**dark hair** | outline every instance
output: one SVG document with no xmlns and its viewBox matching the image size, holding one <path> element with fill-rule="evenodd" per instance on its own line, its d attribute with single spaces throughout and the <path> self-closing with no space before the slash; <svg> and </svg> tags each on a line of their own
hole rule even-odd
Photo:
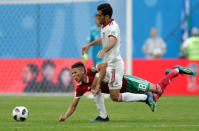
<svg viewBox="0 0 199 131">
<path fill-rule="evenodd" d="M 73 64 L 72 67 L 72 68 L 76 68 L 81 67 L 85 68 L 84 64 L 81 62 L 77 62 Z"/>
<path fill-rule="evenodd" d="M 107 3 L 102 4 L 98 5 L 97 9 L 98 11 L 102 11 L 102 14 L 105 15 L 103 16 L 108 15 L 111 19 L 113 11 L 111 5 Z"/>
<path fill-rule="evenodd" d="M 55 68 L 55 63 L 54 65 L 53 61 L 49 60 L 45 60 L 42 65 L 42 69 L 44 69 L 48 66 L 50 66 L 54 68 Z"/>
<path fill-rule="evenodd" d="M 83 68 L 85 72 L 86 70 L 84 64 L 81 62 L 76 62 L 76 63 L 72 65 L 72 69 L 75 68 Z"/>
<path fill-rule="evenodd" d="M 36 79 L 39 73 L 39 70 L 37 65 L 33 64 L 28 64 L 27 67 L 29 67 L 31 71 L 31 72 L 36 74 Z"/>
</svg>

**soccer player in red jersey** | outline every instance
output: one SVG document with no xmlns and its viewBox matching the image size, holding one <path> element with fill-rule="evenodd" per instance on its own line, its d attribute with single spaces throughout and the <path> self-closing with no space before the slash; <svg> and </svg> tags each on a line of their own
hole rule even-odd
<svg viewBox="0 0 199 131">
<path fill-rule="evenodd" d="M 149 91 L 153 92 L 153 96 L 156 96 L 156 102 L 163 93 L 166 87 L 171 81 L 174 77 L 178 76 L 178 74 L 184 74 L 193 75 L 194 73 L 188 68 L 179 66 L 175 66 L 175 70 L 167 70 L 166 73 L 167 75 L 157 84 L 153 84 L 142 79 L 134 76 L 124 75 L 123 80 L 123 85 L 120 91 L 121 93 L 124 92 L 139 93 L 134 95 L 134 99 L 130 101 L 143 101 L 150 102 L 149 99 L 151 97 L 147 97 L 147 95 L 143 94 L 138 94 L 140 93 L 145 93 Z M 84 93 L 91 90 L 92 92 L 95 91 L 96 82 L 94 79 L 96 75 L 97 72 L 101 72 L 100 73 L 99 79 L 102 79 L 103 75 L 106 71 L 107 64 L 103 63 L 104 64 L 99 64 L 98 63 L 97 68 L 91 68 L 93 69 L 87 68 L 87 70 L 83 64 L 83 63 L 80 62 L 76 63 L 72 66 L 72 74 L 75 80 L 80 83 L 77 86 L 76 90 L 76 94 L 71 106 L 69 108 L 65 114 L 60 116 L 59 121 L 63 121 L 67 118 L 73 113 L 76 108 L 80 98 Z M 104 104 L 104 100 L 100 98 L 101 96 L 101 92 L 106 93 L 110 93 L 108 88 L 108 84 L 106 83 L 102 83 L 100 87 L 101 90 L 100 90 L 94 98 L 98 109 L 100 113 L 100 116 L 95 119 L 94 121 L 109 121 Z M 154 105 L 152 105 L 152 111 L 154 111 Z M 121 96 L 121 101 L 126 98 L 122 97 Z"/>
<path fill-rule="evenodd" d="M 63 121 L 69 117 L 75 110 L 77 106 L 81 96 L 83 96 L 87 91 L 91 91 L 94 92 L 95 90 L 95 85 L 93 81 L 97 72 L 99 72 L 103 74 L 103 71 L 105 74 L 106 70 L 106 67 L 107 65 L 103 63 L 104 64 L 98 64 L 97 69 L 96 71 L 96 68 L 88 68 L 86 69 L 83 63 L 79 62 L 76 63 L 72 65 L 72 75 L 74 79 L 78 82 L 74 99 L 71 105 L 66 112 L 65 115 L 61 115 L 59 119 L 59 121 Z M 100 114 L 101 115 L 94 120 L 95 121 L 109 121 L 109 120 L 105 107 L 104 103 L 104 99 L 102 95 L 102 93 L 107 93 L 107 94 L 111 93 L 109 91 L 108 84 L 106 83 L 102 83 L 100 91 L 94 96 L 94 98 L 98 111 L 99 109 Z M 150 101 L 154 102 L 152 96 L 151 94 L 151 96 L 144 94 L 134 94 L 134 101 L 140 101 L 145 102 L 150 106 L 152 105 L 149 105 Z M 124 92 L 125 91 L 123 87 L 120 92 Z M 124 78 L 123 82 L 126 83 L 126 78 Z M 151 108 L 153 108 L 152 111 L 154 110 L 154 107 Z M 153 104 L 152 106 L 154 106 Z"/>
</svg>

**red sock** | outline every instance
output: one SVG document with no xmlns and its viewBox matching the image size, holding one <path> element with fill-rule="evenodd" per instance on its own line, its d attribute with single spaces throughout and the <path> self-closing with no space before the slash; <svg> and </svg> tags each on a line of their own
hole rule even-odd
<svg viewBox="0 0 199 131">
<path fill-rule="evenodd" d="M 153 99 L 156 103 L 159 99 L 159 94 L 155 93 L 152 93 Z"/>
<path fill-rule="evenodd" d="M 156 85 L 156 90 L 159 95 L 159 97 L 162 95 L 164 91 L 167 86 L 171 81 L 172 79 L 178 75 L 178 71 L 174 70 L 167 75 L 157 84 Z"/>
</svg>

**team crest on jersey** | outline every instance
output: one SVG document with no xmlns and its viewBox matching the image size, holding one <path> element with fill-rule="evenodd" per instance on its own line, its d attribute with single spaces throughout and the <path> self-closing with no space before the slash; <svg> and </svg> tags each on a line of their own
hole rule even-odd
<svg viewBox="0 0 199 131">
<path fill-rule="evenodd" d="M 111 35 L 115 35 L 114 36 L 117 34 L 115 33 L 117 32 L 113 31 L 112 30 Z"/>
</svg>

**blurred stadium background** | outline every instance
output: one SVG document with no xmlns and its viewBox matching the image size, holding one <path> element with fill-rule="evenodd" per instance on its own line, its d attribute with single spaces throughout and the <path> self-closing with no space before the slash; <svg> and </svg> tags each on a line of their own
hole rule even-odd
<svg viewBox="0 0 199 131">
<path fill-rule="evenodd" d="M 39 83 L 42 79 L 42 63 L 46 60 L 51 60 L 55 65 L 55 72 L 53 76 L 53 82 L 56 86 L 58 82 L 58 76 L 61 70 L 66 67 L 70 68 L 71 65 L 75 62 L 81 60 L 81 47 L 87 43 L 87 38 L 89 35 L 90 30 L 95 24 L 94 19 L 97 12 L 96 9 L 97 5 L 104 2 L 109 2 L 113 7 L 114 12 L 113 17 L 118 23 L 120 27 L 122 43 L 121 51 L 125 62 L 126 62 L 126 57 L 132 56 L 132 74 L 155 83 L 159 81 L 164 74 L 165 69 L 170 68 L 177 64 L 188 66 L 191 61 L 184 59 L 179 59 L 180 50 L 180 46 L 182 42 L 182 24 L 188 20 L 182 16 L 182 11 L 185 10 L 185 0 L 160 0 L 132 0 L 132 38 L 132 53 L 126 55 L 126 47 L 127 40 L 126 36 L 127 30 L 126 20 L 128 16 L 126 10 L 127 0 L 1 0 L 0 3 L 0 72 L 0 93 L 23 93 L 24 89 L 27 85 L 23 81 L 24 67 L 28 64 L 34 64 L 38 66 L 39 70 L 39 74 L 37 80 Z M 150 31 L 151 27 L 156 27 L 158 31 L 158 35 L 164 39 L 167 46 L 166 53 L 162 59 L 154 60 L 147 60 L 142 51 L 142 47 L 145 41 L 150 35 Z M 188 88 L 188 80 L 186 76 L 181 77 L 176 79 L 165 92 L 165 94 L 182 95 L 199 95 L 199 86 L 193 90 Z M 190 26 L 186 28 L 190 34 L 190 32 L 192 27 L 199 27 L 199 0 L 189 0 L 190 10 L 189 18 Z M 85 64 L 88 66 L 92 66 L 93 62 L 91 58 L 91 51 L 89 51 L 89 59 Z M 194 61 L 199 67 L 199 61 Z M 199 84 L 199 79 L 197 75 L 197 84 Z"/>
</svg>

